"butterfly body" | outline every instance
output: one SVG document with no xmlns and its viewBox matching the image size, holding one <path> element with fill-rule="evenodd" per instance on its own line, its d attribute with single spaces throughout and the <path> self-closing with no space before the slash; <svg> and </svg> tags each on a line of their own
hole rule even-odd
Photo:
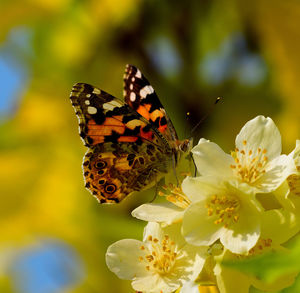
<svg viewBox="0 0 300 293">
<path fill-rule="evenodd" d="M 162 178 L 172 167 L 176 165 L 181 153 L 187 151 L 189 140 L 179 141 L 175 130 L 154 90 L 147 80 L 135 66 L 127 65 L 124 79 L 124 89 L 125 103 L 105 92 L 88 84 L 78 83 L 73 86 L 70 98 L 76 114 L 79 120 L 79 131 L 84 144 L 89 148 L 83 160 L 83 169 L 86 188 L 102 203 L 118 203 L 131 192 L 146 189 Z"/>
</svg>

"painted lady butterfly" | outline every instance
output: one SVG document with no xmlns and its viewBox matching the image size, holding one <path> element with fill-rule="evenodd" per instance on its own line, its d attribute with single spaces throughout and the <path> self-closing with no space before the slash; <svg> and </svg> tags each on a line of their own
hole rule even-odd
<svg viewBox="0 0 300 293">
<path fill-rule="evenodd" d="M 131 65 L 127 65 L 124 76 L 124 90 L 125 104 L 124 102 L 97 88 L 85 83 L 76 83 L 73 87 L 70 98 L 79 122 L 80 135 L 88 149 L 83 162 L 83 169 L 85 181 L 85 187 L 102 203 L 117 203 L 133 191 L 139 191 L 149 187 L 162 178 L 164 174 L 168 172 L 172 166 L 175 167 L 182 152 L 186 152 L 189 148 L 190 140 L 179 141 L 171 121 L 167 115 L 154 90 L 140 70 Z"/>
</svg>

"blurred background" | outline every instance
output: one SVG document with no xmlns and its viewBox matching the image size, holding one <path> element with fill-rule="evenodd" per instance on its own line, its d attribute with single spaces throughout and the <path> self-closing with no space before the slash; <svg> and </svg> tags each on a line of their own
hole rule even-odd
<svg viewBox="0 0 300 293">
<path fill-rule="evenodd" d="M 85 149 L 78 135 L 78 123 L 69 100 L 70 89 L 75 82 L 91 83 L 118 97 L 122 97 L 122 78 L 126 63 L 137 65 L 153 85 L 174 124 L 180 138 L 189 137 L 191 129 L 209 110 L 218 96 L 224 97 L 210 115 L 193 134 L 196 143 L 202 136 L 217 143 L 227 152 L 234 148 L 234 138 L 245 122 L 259 114 L 272 117 L 282 133 L 284 153 L 291 152 L 300 133 L 300 4 L 298 0 L 255 0 L 251 1 L 233 0 L 143 1 L 138 0 L 0 0 L 0 74 L 1 82 L 0 105 L 0 181 L 1 202 L 0 207 L 0 292 L 8 293 L 103 292 L 133 292 L 129 281 L 121 281 L 106 268 L 105 253 L 108 246 L 119 239 L 128 238 L 141 239 L 144 224 L 130 216 L 132 209 L 153 197 L 154 190 L 137 193 L 117 206 L 100 206 L 83 186 L 81 164 Z M 191 112 L 190 118 L 186 120 L 186 112 Z"/>
</svg>

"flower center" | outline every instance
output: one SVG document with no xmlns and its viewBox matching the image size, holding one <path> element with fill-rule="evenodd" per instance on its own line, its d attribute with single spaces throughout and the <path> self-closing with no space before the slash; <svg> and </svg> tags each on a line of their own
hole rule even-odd
<svg viewBox="0 0 300 293">
<path fill-rule="evenodd" d="M 256 150 L 251 150 L 247 151 L 243 149 L 241 151 L 236 147 L 235 151 L 231 152 L 231 155 L 235 161 L 235 164 L 230 165 L 231 168 L 238 177 L 243 181 L 249 183 L 253 183 L 258 179 L 266 172 L 265 167 L 268 161 L 268 159 L 266 155 L 267 151 L 266 149 L 262 150 L 260 147 Z M 248 145 L 245 139 L 243 142 L 244 146 Z"/>
<path fill-rule="evenodd" d="M 235 197 L 231 196 L 221 195 L 223 196 L 214 195 L 207 201 L 206 206 L 208 212 L 208 216 L 216 216 L 216 220 L 214 222 L 216 225 L 220 224 L 224 225 L 225 228 L 229 227 L 230 225 L 237 222 L 240 216 L 238 212 L 240 206 L 239 202 Z"/>
<path fill-rule="evenodd" d="M 170 240 L 168 235 L 164 235 L 164 237 L 161 241 L 156 238 L 153 238 L 150 234 L 146 240 L 151 244 L 150 253 L 144 257 L 140 257 L 139 260 L 146 263 L 146 269 L 149 271 L 153 271 L 163 275 L 170 272 L 174 265 L 176 260 L 177 254 L 174 242 Z M 141 246 L 140 249 L 145 250 L 145 246 Z"/>
<path fill-rule="evenodd" d="M 175 185 L 170 183 L 169 186 L 165 185 L 164 184 L 163 188 L 165 191 L 166 192 L 159 191 L 159 195 L 161 196 L 165 196 L 167 200 L 175 205 L 180 208 L 185 209 L 189 206 L 191 202 L 190 201 L 186 195 L 185 195 L 180 187 L 175 186 Z"/>
<path fill-rule="evenodd" d="M 287 179 L 288 184 L 291 192 L 298 196 L 300 196 L 300 175 L 298 175 L 292 174 L 294 175 L 290 175 Z"/>
</svg>

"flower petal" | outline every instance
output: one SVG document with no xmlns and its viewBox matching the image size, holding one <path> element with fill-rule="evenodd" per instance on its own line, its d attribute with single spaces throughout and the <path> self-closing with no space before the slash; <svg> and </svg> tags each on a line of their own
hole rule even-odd
<svg viewBox="0 0 300 293">
<path fill-rule="evenodd" d="M 177 278 L 183 284 L 188 281 L 196 279 L 201 271 L 204 265 L 206 259 L 208 247 L 204 246 L 200 247 L 187 244 L 180 250 L 176 264 Z"/>
<path fill-rule="evenodd" d="M 180 293 L 197 293 L 201 292 L 199 290 L 199 284 L 196 283 L 192 281 L 188 281 L 190 282 L 186 282 L 182 287 Z"/>
<path fill-rule="evenodd" d="M 193 156 L 198 172 L 202 175 L 214 175 L 221 176 L 220 175 L 227 177 L 232 177 L 232 171 L 230 165 L 234 163 L 234 161 L 232 157 L 224 152 L 218 145 L 207 140 L 202 138 L 196 146 L 192 150 Z"/>
<path fill-rule="evenodd" d="M 164 202 L 166 203 L 154 203 L 144 204 L 132 211 L 132 216 L 145 221 L 154 222 L 161 222 L 166 224 L 169 225 L 173 223 L 181 220 L 183 216 L 184 210 L 180 208 L 169 202 Z"/>
<path fill-rule="evenodd" d="M 145 293 L 155 293 L 159 292 L 170 293 L 174 291 L 180 287 L 180 282 L 170 283 L 169 280 L 162 277 L 158 274 L 154 274 L 150 275 L 135 279 L 132 283 L 132 287 L 137 291 L 139 291 Z"/>
<path fill-rule="evenodd" d="M 201 176 L 199 177 L 187 177 L 183 180 L 182 185 L 182 190 L 192 202 L 194 202 L 205 199 L 208 196 L 217 192 L 222 189 L 221 182 L 222 184 L 222 179 L 214 176 Z"/>
<path fill-rule="evenodd" d="M 146 270 L 146 265 L 138 260 L 140 256 L 144 257 L 148 251 L 146 250 L 148 249 L 142 250 L 139 248 L 145 244 L 140 241 L 132 239 L 124 239 L 119 241 L 118 241 L 108 247 L 106 254 L 106 263 L 109 269 L 114 273 L 121 279 L 131 280 L 137 277 L 145 276 L 150 273 Z"/>
<path fill-rule="evenodd" d="M 293 159 L 290 156 L 282 155 L 275 158 L 267 164 L 266 168 L 266 172 L 257 180 L 255 184 L 258 189 L 259 192 L 271 192 L 278 188 L 285 180 L 289 175 L 294 174 L 297 172 Z"/>
<path fill-rule="evenodd" d="M 277 245 L 281 244 L 285 242 L 298 233 L 300 229 L 300 217 L 297 213 L 293 213 L 289 211 L 281 209 L 281 210 L 278 209 L 274 210 L 270 210 L 263 213 L 262 216 L 261 237 L 264 239 L 272 239 L 272 245 Z"/>
<path fill-rule="evenodd" d="M 255 246 L 260 235 L 260 224 L 253 214 L 251 218 L 251 214 L 247 213 L 244 217 L 241 216 L 238 222 L 230 228 L 226 229 L 222 234 L 220 238 L 221 243 L 229 250 L 234 253 L 241 254 L 246 254 L 251 248 Z"/>
<path fill-rule="evenodd" d="M 143 241 L 146 242 L 147 242 L 148 237 L 151 236 L 152 238 L 156 238 L 160 240 L 163 238 L 164 234 L 162 229 L 159 223 L 154 222 L 150 222 L 145 226 L 143 236 Z"/>
<path fill-rule="evenodd" d="M 231 293 L 235 292 L 242 293 L 248 293 L 249 291 L 250 285 L 250 281 L 248 277 L 244 274 L 236 270 L 230 269 L 220 265 L 221 264 L 216 264 L 214 271 L 217 280 L 217 284 L 220 291 L 220 293 Z"/>
<path fill-rule="evenodd" d="M 224 231 L 224 227 L 220 227 L 214 223 L 215 218 L 212 216 L 208 216 L 207 208 L 205 206 L 205 201 L 197 201 L 199 202 L 192 203 L 186 211 L 183 218 L 182 231 L 183 235 L 188 243 L 199 246 L 210 245 L 220 238 L 220 237 Z"/>
<path fill-rule="evenodd" d="M 257 117 L 249 121 L 245 124 L 236 138 L 236 147 L 240 150 L 244 148 L 247 154 L 251 150 L 253 151 L 259 148 L 268 150 L 266 154 L 270 161 L 271 160 L 281 154 L 281 136 L 279 131 L 272 119 L 268 117 L 266 118 L 263 116 L 257 116 Z M 248 143 L 245 145 L 245 141 Z"/>
</svg>

